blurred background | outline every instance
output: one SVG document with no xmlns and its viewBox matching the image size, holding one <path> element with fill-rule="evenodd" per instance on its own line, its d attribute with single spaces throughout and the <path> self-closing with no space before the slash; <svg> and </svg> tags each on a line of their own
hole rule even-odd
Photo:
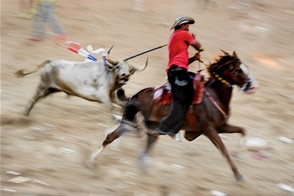
<svg viewBox="0 0 294 196">
<path fill-rule="evenodd" d="M 188 195 L 292 195 L 294 184 L 294 153 L 293 149 L 294 95 L 294 55 L 294 1 L 290 0 L 277 1 L 271 0 L 184 0 L 92 0 L 80 1 L 60 0 L 55 2 L 55 14 L 68 39 L 85 47 L 90 44 L 95 48 L 108 48 L 114 45 L 110 55 L 114 59 L 121 59 L 166 43 L 171 33 L 170 28 L 176 17 L 184 15 L 193 17 L 197 23 L 190 25 L 190 31 L 195 33 L 205 50 L 202 54 L 203 60 L 208 63 L 221 53 L 220 48 L 230 53 L 236 51 L 243 63 L 247 64 L 260 86 L 256 94 L 248 96 L 235 89 L 231 105 L 231 123 L 243 127 L 247 130 L 247 135 L 244 139 L 239 135 L 223 135 L 223 140 L 245 180 L 242 184 L 236 182 L 226 161 L 208 139 L 202 136 L 192 142 L 177 142 L 167 137 L 161 137 L 152 152 L 147 171 L 143 172 L 138 164 L 138 158 L 144 147 L 146 138 L 130 133 L 108 147 L 97 160 L 98 167 L 91 170 L 85 166 L 85 161 L 93 150 L 102 143 L 107 134 L 117 126 L 103 105 L 91 102 L 75 97 L 68 97 L 62 93 L 51 96 L 39 102 L 32 111 L 29 117 L 23 117 L 20 113 L 35 91 L 40 78 L 38 73 L 19 79 L 13 75 L 19 69 L 31 70 L 47 59 L 85 60 L 84 58 L 56 44 L 54 32 L 47 26 L 45 39 L 41 41 L 32 41 L 32 12 L 29 1 L 13 0 L 1 0 L 1 7 L 1 195 L 134 195 L 138 196 L 161 195 L 181 196 Z M 146 70 L 134 74 L 124 88 L 128 96 L 145 87 L 161 85 L 165 80 L 165 69 L 167 61 L 167 48 L 163 48 L 130 60 L 134 65 L 142 65 L 148 56 L 149 64 Z M 192 72 L 205 67 L 196 62 L 189 67 Z M 255 141 L 256 147 L 248 146 L 250 139 Z"/>
</svg>

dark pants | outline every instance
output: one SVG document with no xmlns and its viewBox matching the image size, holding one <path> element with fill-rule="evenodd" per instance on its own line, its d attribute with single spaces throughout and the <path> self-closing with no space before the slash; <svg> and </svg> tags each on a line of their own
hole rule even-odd
<svg viewBox="0 0 294 196">
<path fill-rule="evenodd" d="M 175 65 L 173 65 L 168 71 L 168 78 L 169 82 L 171 85 L 172 97 L 173 97 L 171 110 L 168 116 L 164 117 L 161 121 L 159 125 L 158 129 L 163 132 L 167 132 L 175 134 L 179 132 L 185 120 L 186 113 L 188 110 L 193 100 L 194 91 L 193 86 L 192 80 L 187 70 L 183 68 L 180 68 Z"/>
</svg>

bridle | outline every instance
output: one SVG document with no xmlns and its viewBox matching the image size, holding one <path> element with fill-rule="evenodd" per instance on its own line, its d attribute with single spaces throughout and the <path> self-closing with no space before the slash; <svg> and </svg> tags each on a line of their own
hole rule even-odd
<svg viewBox="0 0 294 196">
<path fill-rule="evenodd" d="M 223 115 L 224 119 L 228 119 L 228 116 L 225 112 L 215 100 L 205 88 L 204 91 L 204 92 L 208 98 L 212 103 L 219 111 L 219 112 Z M 234 86 L 228 82 L 228 81 L 224 79 L 215 72 L 210 72 L 209 70 L 209 66 L 211 66 L 205 63 L 201 60 L 199 60 L 199 62 L 205 65 L 209 73 L 213 75 L 216 79 L 225 84 L 229 87 L 230 87 Z M 226 63 L 222 65 L 222 66 L 226 65 L 230 63 L 234 63 L 236 62 L 231 61 L 231 62 Z M 237 63 L 241 61 L 237 61 L 236 63 Z"/>
<path fill-rule="evenodd" d="M 232 87 L 233 85 L 229 82 L 221 77 L 220 75 L 215 72 L 216 71 L 210 72 L 209 69 L 210 65 L 209 65 L 205 63 L 201 60 L 199 60 L 199 62 L 205 65 L 207 70 L 208 70 L 208 72 L 212 75 L 218 80 L 222 83 L 228 86 L 228 87 Z M 231 63 L 231 64 L 240 63 L 241 63 L 239 59 L 238 61 L 230 61 L 220 66 L 225 66 Z M 233 73 L 234 75 L 234 70 Z"/>
</svg>

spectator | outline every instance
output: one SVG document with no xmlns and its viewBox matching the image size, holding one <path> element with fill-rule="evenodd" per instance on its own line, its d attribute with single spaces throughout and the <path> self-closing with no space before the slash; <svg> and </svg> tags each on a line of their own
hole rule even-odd
<svg viewBox="0 0 294 196">
<path fill-rule="evenodd" d="M 19 11 L 17 15 L 20 17 L 29 19 L 33 16 L 35 12 L 34 5 L 34 0 L 20 0 L 20 2 Z"/>
<path fill-rule="evenodd" d="M 55 39 L 58 41 L 67 41 L 67 37 L 64 32 L 62 28 L 57 20 L 55 16 L 54 9 L 55 11 L 55 4 L 56 0 L 35 0 L 36 8 L 36 13 L 33 18 L 32 31 L 32 37 L 28 39 L 35 41 L 41 41 L 45 39 L 45 26 L 47 22 L 48 24 L 56 35 L 55 34 Z"/>
</svg>

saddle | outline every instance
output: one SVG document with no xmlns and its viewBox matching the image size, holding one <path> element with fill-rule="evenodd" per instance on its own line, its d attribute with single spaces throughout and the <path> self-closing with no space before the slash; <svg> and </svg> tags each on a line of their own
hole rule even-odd
<svg viewBox="0 0 294 196">
<path fill-rule="evenodd" d="M 162 85 L 156 88 L 155 87 L 153 98 L 154 102 L 160 105 L 167 105 L 172 103 L 172 96 L 171 87 L 169 83 L 166 83 Z M 201 103 L 203 95 L 204 85 L 205 81 L 204 80 L 203 74 L 202 76 L 200 72 L 197 72 L 193 78 L 194 94 L 192 105 Z"/>
<path fill-rule="evenodd" d="M 198 104 L 202 102 L 205 81 L 203 75 L 202 76 L 200 72 L 198 72 L 194 75 L 193 73 L 193 78 L 194 96 L 193 101 L 186 115 L 186 121 L 191 130 L 195 130 L 196 126 L 196 119 L 194 114 L 193 105 Z M 161 105 L 167 105 L 172 103 L 172 96 L 171 87 L 169 83 L 166 83 L 162 85 L 156 88 L 155 88 L 153 96 L 153 101 L 158 104 Z"/>
</svg>

